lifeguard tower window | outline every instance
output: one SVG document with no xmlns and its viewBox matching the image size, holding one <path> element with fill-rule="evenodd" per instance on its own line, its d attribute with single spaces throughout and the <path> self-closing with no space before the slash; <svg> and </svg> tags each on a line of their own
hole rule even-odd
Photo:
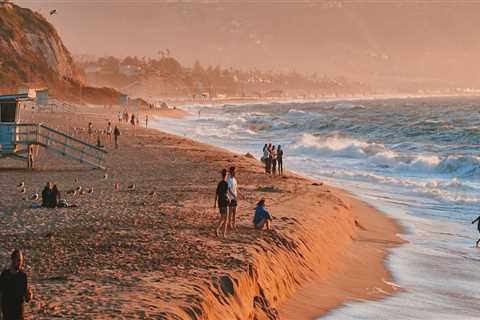
<svg viewBox="0 0 480 320">
<path fill-rule="evenodd" d="M 4 103 L 0 103 L 0 122 L 8 122 L 12 123 L 15 122 L 16 118 L 16 111 L 17 105 L 16 107 L 16 102 L 2 102 Z"/>
</svg>

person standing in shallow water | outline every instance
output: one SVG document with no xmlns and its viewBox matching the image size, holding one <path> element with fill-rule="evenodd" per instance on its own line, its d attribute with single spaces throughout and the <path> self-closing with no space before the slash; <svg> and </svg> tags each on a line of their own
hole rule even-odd
<svg viewBox="0 0 480 320">
<path fill-rule="evenodd" d="M 221 173 L 222 179 L 217 186 L 214 204 L 215 209 L 218 201 L 218 206 L 220 217 L 219 223 L 216 229 L 216 234 L 218 238 L 222 230 L 224 239 L 226 237 L 228 218 L 228 199 L 227 195 L 228 189 L 228 185 L 226 181 L 227 179 L 227 170 L 223 169 Z"/>
<path fill-rule="evenodd" d="M 480 234 L 480 216 L 478 217 L 474 220 L 472 221 L 472 225 L 473 224 L 477 223 L 477 228 Z M 480 242 L 480 237 L 476 242 L 476 247 L 478 247 Z"/>
<path fill-rule="evenodd" d="M 1 307 L 3 318 L 3 320 L 25 320 L 24 307 L 24 303 L 30 301 L 33 297 L 32 291 L 28 284 L 27 274 L 23 270 L 24 258 L 22 252 L 19 250 L 14 250 L 11 255 L 11 263 L 10 267 L 2 272 L 0 276 L 0 285 Z"/>
</svg>

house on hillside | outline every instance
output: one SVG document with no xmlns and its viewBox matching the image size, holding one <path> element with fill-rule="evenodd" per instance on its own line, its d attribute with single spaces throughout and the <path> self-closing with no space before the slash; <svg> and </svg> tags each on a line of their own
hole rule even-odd
<svg viewBox="0 0 480 320">
<path fill-rule="evenodd" d="M 120 65 L 119 69 L 119 73 L 129 77 L 143 74 L 143 72 L 142 68 L 138 66 L 128 65 Z"/>
<path fill-rule="evenodd" d="M 13 3 L 9 0 L 2 0 L 4 1 L 0 1 L 0 7 L 4 7 L 9 9 L 13 8 Z"/>
</svg>

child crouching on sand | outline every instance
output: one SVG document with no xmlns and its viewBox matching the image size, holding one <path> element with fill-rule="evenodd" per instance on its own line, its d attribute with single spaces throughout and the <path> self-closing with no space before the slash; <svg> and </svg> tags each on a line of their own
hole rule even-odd
<svg viewBox="0 0 480 320">
<path fill-rule="evenodd" d="M 256 229 L 263 229 L 265 226 L 267 230 L 271 230 L 271 225 L 272 217 L 269 212 L 265 209 L 265 200 L 263 197 L 257 204 L 254 215 L 253 222 L 254 225 Z"/>
</svg>

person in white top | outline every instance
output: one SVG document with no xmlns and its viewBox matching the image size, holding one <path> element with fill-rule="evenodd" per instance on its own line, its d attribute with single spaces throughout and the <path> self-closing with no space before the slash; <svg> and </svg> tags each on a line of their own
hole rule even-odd
<svg viewBox="0 0 480 320">
<path fill-rule="evenodd" d="M 112 142 L 112 137 L 113 129 L 110 121 L 109 121 L 107 126 L 106 133 L 107 137 L 109 140 L 109 142 Z"/>
<path fill-rule="evenodd" d="M 229 176 L 227 179 L 227 183 L 228 187 L 227 196 L 229 202 L 228 217 L 229 221 L 228 224 L 231 230 L 236 230 L 236 215 L 238 203 L 238 199 L 241 195 L 238 189 L 238 183 L 236 177 L 235 167 L 231 166 L 229 170 Z"/>
</svg>

